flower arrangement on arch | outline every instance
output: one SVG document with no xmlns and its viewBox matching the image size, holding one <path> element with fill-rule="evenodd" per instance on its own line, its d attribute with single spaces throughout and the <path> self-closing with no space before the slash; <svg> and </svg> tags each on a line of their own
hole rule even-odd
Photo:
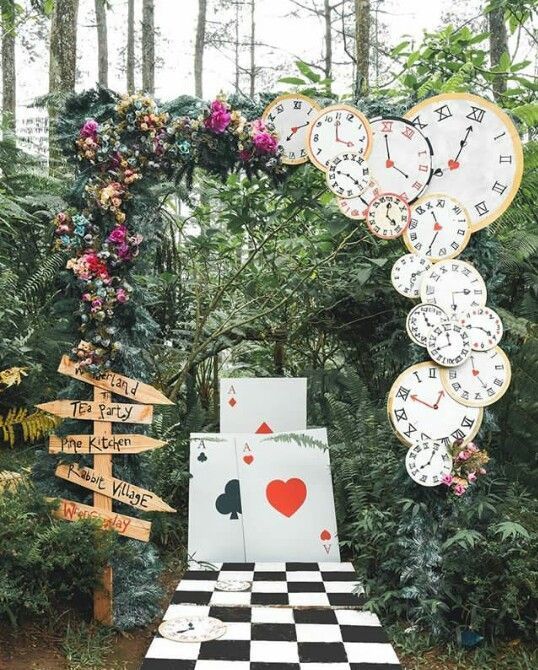
<svg viewBox="0 0 538 670">
<path fill-rule="evenodd" d="M 486 476 L 487 472 L 484 466 L 489 462 L 489 457 L 486 451 L 480 449 L 473 441 L 464 446 L 461 440 L 456 440 L 449 449 L 453 460 L 452 473 L 443 476 L 442 483 L 455 495 L 459 497 L 465 494 L 469 487 L 477 481 L 479 477 Z"/>
</svg>

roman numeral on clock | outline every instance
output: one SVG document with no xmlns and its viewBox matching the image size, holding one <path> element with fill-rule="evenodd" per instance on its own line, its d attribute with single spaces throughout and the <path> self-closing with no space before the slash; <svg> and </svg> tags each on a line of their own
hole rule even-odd
<svg viewBox="0 0 538 670">
<path fill-rule="evenodd" d="M 499 158 L 499 163 L 512 163 L 512 155 L 506 155 L 508 156 L 503 155 L 500 155 Z"/>
<path fill-rule="evenodd" d="M 417 429 L 410 423 L 409 422 L 407 431 L 404 431 L 404 435 L 407 437 L 410 437 L 412 433 L 417 431 Z"/>
<path fill-rule="evenodd" d="M 463 421 L 462 419 L 461 426 L 464 428 L 472 428 L 473 424 L 474 424 L 474 420 L 469 418 L 466 416 L 464 416 Z"/>
<path fill-rule="evenodd" d="M 475 106 L 471 105 L 471 112 L 465 117 L 467 118 L 474 121 L 481 123 L 483 119 L 485 114 L 485 110 Z"/>
<path fill-rule="evenodd" d="M 413 129 L 408 126 L 406 126 L 402 132 L 402 135 L 407 138 L 411 140 L 415 133 L 415 132 Z"/>
<path fill-rule="evenodd" d="M 442 106 L 434 110 L 434 111 L 438 116 L 438 117 L 437 121 L 439 122 L 448 118 L 452 117 L 452 114 L 448 105 L 442 105 Z"/>
<path fill-rule="evenodd" d="M 474 206 L 479 216 L 483 216 L 489 212 L 489 210 L 484 200 L 480 202 L 475 204 Z"/>
<path fill-rule="evenodd" d="M 507 186 L 502 184 L 498 181 L 496 180 L 491 190 L 501 195 L 503 194 L 507 187 Z"/>
<path fill-rule="evenodd" d="M 393 121 L 389 120 L 383 120 L 382 123 L 382 127 L 381 132 L 385 133 L 389 133 L 392 132 Z"/>
<path fill-rule="evenodd" d="M 413 125 L 421 130 L 429 125 L 429 124 L 421 122 L 420 117 L 418 114 L 412 121 Z"/>
<path fill-rule="evenodd" d="M 300 100 L 297 100 L 293 101 L 293 108 L 296 109 L 301 109 L 302 107 L 302 101 Z"/>
</svg>

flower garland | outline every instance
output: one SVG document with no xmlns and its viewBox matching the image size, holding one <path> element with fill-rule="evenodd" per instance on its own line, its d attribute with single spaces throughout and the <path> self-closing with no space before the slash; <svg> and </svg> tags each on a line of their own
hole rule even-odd
<svg viewBox="0 0 538 670">
<path fill-rule="evenodd" d="M 457 439 L 449 450 L 451 454 L 453 461 L 452 473 L 442 476 L 442 482 L 455 496 L 462 496 L 472 484 L 476 482 L 479 477 L 486 475 L 486 469 L 483 467 L 489 462 L 489 457 L 486 451 L 481 451 L 474 442 L 470 442 L 466 446 L 462 446 L 462 441 Z"/>
<path fill-rule="evenodd" d="M 97 376 L 109 368 L 122 349 L 117 320 L 119 310 L 131 297 L 133 290 L 127 280 L 127 274 L 140 251 L 143 237 L 128 227 L 129 202 L 133 196 L 133 187 L 153 171 L 159 177 L 180 176 L 198 166 L 221 177 L 234 170 L 243 169 L 250 175 L 261 171 L 277 179 L 282 177 L 284 169 L 279 157 L 278 136 L 260 118 L 249 122 L 239 110 L 232 110 L 225 97 L 220 96 L 204 109 L 199 118 L 171 117 L 167 112 L 160 112 L 155 102 L 146 95 L 124 96 L 117 104 L 114 117 L 100 125 L 95 119 L 86 119 L 75 142 L 76 154 L 82 169 L 90 174 L 85 190 L 85 206 L 83 211 L 69 210 L 58 213 L 53 222 L 55 229 L 55 249 L 74 252 L 66 266 L 73 276 L 80 298 L 79 308 L 80 330 L 84 338 L 73 351 L 78 367 Z"/>
</svg>

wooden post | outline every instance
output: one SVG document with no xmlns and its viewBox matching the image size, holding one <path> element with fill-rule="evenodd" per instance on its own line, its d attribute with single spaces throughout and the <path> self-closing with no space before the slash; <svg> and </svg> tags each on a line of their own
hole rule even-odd
<svg viewBox="0 0 538 670">
<path fill-rule="evenodd" d="M 94 618 L 98 621 L 106 625 L 112 625 L 113 621 L 113 610 L 112 599 L 113 579 L 111 566 L 110 565 L 105 568 L 102 577 L 102 586 L 94 592 Z M 112 476 L 112 458 L 110 454 L 98 454 L 93 457 L 93 469 L 100 474 L 108 477 Z M 97 493 L 93 493 L 93 503 L 95 508 L 104 510 L 111 512 L 113 503 L 112 499 L 104 495 Z M 93 433 L 98 436 L 105 435 L 110 435 L 112 432 L 112 422 L 93 421 Z M 112 398 L 112 394 L 97 387 L 94 387 L 94 402 L 111 402 Z"/>
</svg>

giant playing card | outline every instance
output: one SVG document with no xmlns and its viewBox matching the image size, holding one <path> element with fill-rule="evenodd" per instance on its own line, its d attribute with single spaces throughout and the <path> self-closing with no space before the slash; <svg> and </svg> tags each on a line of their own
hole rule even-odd
<svg viewBox="0 0 538 670">
<path fill-rule="evenodd" d="M 268 434 L 277 432 L 301 430 L 306 429 L 307 420 L 306 411 L 306 378 L 231 378 L 220 380 L 220 432 L 225 433 L 245 433 Z"/>
<path fill-rule="evenodd" d="M 340 561 L 329 457 L 328 451 L 315 446 L 304 446 L 305 442 L 310 444 L 314 442 L 327 446 L 326 429 L 296 431 L 297 440 L 292 439 L 291 435 L 263 436 L 243 436 L 243 444 L 240 443 L 241 435 L 236 441 L 238 461 L 238 474 L 241 485 L 241 497 L 243 509 L 243 521 L 247 561 Z"/>
</svg>

